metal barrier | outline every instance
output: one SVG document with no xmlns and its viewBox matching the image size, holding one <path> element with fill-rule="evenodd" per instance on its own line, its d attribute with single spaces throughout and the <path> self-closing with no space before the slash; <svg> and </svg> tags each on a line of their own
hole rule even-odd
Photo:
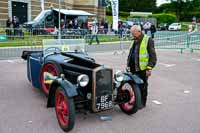
<svg viewBox="0 0 200 133">
<path fill-rule="evenodd" d="M 188 34 L 188 47 L 191 51 L 192 53 L 193 51 L 194 50 L 200 50 L 200 33 L 191 33 L 193 34 Z"/>
<path fill-rule="evenodd" d="M 182 53 L 184 49 L 190 49 L 191 51 L 196 50 L 200 50 L 200 33 L 196 32 L 194 33 L 190 33 L 182 31 L 174 31 L 172 32 L 166 31 L 164 32 L 157 32 L 155 35 L 154 42 L 155 40 L 155 48 L 160 49 L 180 49 Z"/>
<path fill-rule="evenodd" d="M 187 47 L 187 33 L 185 32 L 157 32 L 155 35 L 155 40 L 154 38 L 155 43 L 155 47 L 159 49 L 186 49 Z"/>
<path fill-rule="evenodd" d="M 22 54 L 22 51 L 27 50 L 37 51 L 41 51 L 42 49 L 42 47 L 40 46 L 21 46 L 19 47 L 1 47 L 0 50 L 0 59 L 8 59 L 12 58 L 10 59 L 14 58 L 12 59 L 16 58 L 20 58 Z"/>
</svg>

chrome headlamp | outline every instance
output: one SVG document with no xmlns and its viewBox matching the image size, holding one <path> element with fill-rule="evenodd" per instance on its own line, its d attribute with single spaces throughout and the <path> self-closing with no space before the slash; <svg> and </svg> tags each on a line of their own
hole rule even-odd
<svg viewBox="0 0 200 133">
<path fill-rule="evenodd" d="M 122 71 L 118 71 L 116 72 L 114 77 L 116 81 L 120 82 L 123 81 L 124 77 L 124 75 Z"/>
<path fill-rule="evenodd" d="M 77 81 L 78 85 L 82 87 L 88 86 L 87 85 L 89 82 L 89 78 L 86 74 L 82 74 L 78 76 Z"/>
</svg>

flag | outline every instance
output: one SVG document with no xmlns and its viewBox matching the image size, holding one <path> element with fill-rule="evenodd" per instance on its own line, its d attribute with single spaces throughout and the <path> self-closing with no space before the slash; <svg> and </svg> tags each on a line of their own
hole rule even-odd
<svg viewBox="0 0 200 133">
<path fill-rule="evenodd" d="M 113 30 L 119 31 L 118 30 L 118 18 L 119 8 L 119 4 L 118 0 L 111 0 L 112 11 L 113 21 L 113 25 L 112 26 Z"/>
<path fill-rule="evenodd" d="M 44 10 L 44 0 L 40 0 L 41 2 L 41 8 L 43 12 Z"/>
</svg>

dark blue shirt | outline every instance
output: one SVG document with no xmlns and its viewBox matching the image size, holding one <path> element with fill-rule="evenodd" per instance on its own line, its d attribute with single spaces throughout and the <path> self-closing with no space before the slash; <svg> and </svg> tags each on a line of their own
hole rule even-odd
<svg viewBox="0 0 200 133">
<path fill-rule="evenodd" d="M 133 45 L 132 52 L 132 61 L 135 62 L 135 45 Z"/>
</svg>

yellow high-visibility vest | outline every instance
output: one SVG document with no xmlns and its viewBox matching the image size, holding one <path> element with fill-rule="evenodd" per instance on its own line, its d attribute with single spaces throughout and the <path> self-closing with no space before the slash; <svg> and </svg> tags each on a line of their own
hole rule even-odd
<svg viewBox="0 0 200 133">
<path fill-rule="evenodd" d="M 144 35 L 144 36 L 141 43 L 139 53 L 139 64 L 140 70 L 144 70 L 148 68 L 147 67 L 149 59 L 149 55 L 147 49 L 148 42 L 149 38 L 147 35 Z M 134 44 L 134 39 L 131 44 L 131 47 L 129 48 L 132 48 Z"/>
</svg>

